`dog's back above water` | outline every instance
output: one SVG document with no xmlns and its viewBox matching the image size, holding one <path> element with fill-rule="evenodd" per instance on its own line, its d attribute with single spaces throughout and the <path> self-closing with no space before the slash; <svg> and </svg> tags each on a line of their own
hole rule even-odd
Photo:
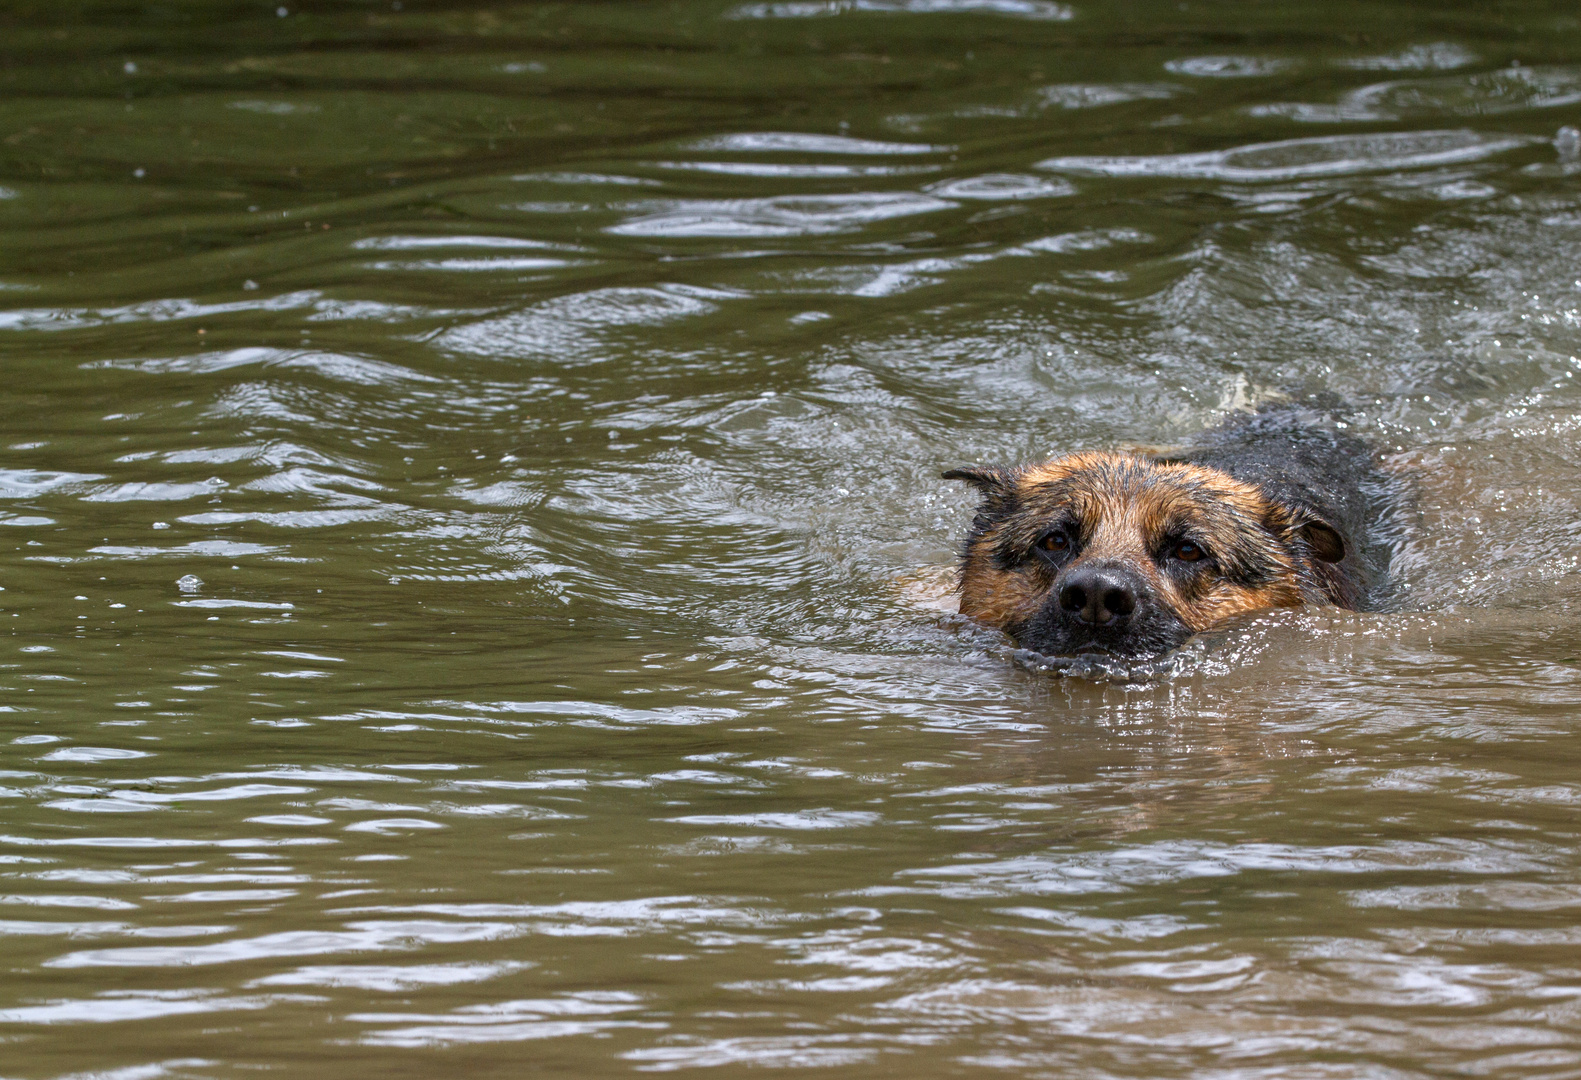
<svg viewBox="0 0 1581 1080">
<path fill-rule="evenodd" d="M 1232 417 L 1185 449 L 1163 455 L 1087 451 L 1028 466 L 957 468 L 942 475 L 974 484 L 984 496 L 966 540 L 960 579 L 961 613 L 1009 633 L 1022 647 L 1054 657 L 1096 653 L 1128 658 L 1156 657 L 1242 612 L 1325 603 L 1360 611 L 1375 606 L 1385 587 L 1379 557 L 1380 492 L 1388 488 L 1371 448 L 1323 413 L 1293 404 Z"/>
</svg>

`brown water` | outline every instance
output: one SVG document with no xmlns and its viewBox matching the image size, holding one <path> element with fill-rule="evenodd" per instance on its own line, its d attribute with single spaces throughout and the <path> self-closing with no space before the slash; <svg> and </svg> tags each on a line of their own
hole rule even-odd
<svg viewBox="0 0 1581 1080">
<path fill-rule="evenodd" d="M 1581 15 L 1572 4 L 1127 3 L 961 0 L 525 4 L 65 3 L 0 11 L 1 584 L 0 1073 L 6 1080 L 591 1075 L 784 1067 L 840 1076 L 1316 1078 L 1581 1075 L 1581 387 L 1581 133 Z M 969 518 L 971 497 L 937 475 L 960 464 L 1175 439 L 1290 387 L 1339 391 L 1417 494 L 1394 613 L 1271 613 L 1188 647 L 1165 677 L 1128 685 L 1027 670 L 1005 642 L 924 602 Z"/>
</svg>

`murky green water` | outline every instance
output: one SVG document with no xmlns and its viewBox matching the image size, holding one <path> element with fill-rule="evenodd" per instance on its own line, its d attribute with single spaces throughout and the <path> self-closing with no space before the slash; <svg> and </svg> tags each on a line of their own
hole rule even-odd
<svg viewBox="0 0 1581 1080">
<path fill-rule="evenodd" d="M 9 1079 L 597 1075 L 784 1065 L 844 1076 L 1321 1077 L 1574 1076 L 1581 1072 L 1581 446 L 1581 133 L 1581 13 L 1571 4 L 1125 3 L 971 0 L 523 4 L 172 2 L 157 5 L 11 4 L 0 15 L 0 629 L 0 904 L 0 1074 Z M 1188 648 L 1173 678 L 1127 686 L 1028 672 L 1000 639 L 927 606 L 913 580 L 948 564 L 972 503 L 940 470 L 1084 447 L 1169 443 L 1276 389 L 1337 389 L 1417 494 L 1397 613 L 1275 613 Z"/>
</svg>

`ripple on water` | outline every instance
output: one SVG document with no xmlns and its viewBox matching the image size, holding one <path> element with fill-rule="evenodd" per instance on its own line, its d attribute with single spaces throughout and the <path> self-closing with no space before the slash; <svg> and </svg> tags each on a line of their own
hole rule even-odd
<svg viewBox="0 0 1581 1080">
<path fill-rule="evenodd" d="M 69 952 L 42 962 L 45 968 L 145 968 L 214 966 L 273 958 L 365 952 L 407 951 L 427 946 L 499 940 L 520 935 L 524 929 L 511 923 L 420 920 L 349 922 L 341 931 L 288 931 L 195 946 L 136 946 Z"/>
<path fill-rule="evenodd" d="M 877 156 L 897 155 L 940 154 L 955 150 L 956 146 L 884 141 L 815 133 L 781 132 L 747 132 L 708 137 L 685 144 L 687 149 L 723 152 Z"/>
<path fill-rule="evenodd" d="M 882 822 L 882 815 L 873 812 L 851 811 L 840 811 L 829 808 L 798 811 L 793 813 L 776 812 L 726 815 L 686 815 L 664 819 L 677 824 L 708 826 L 727 826 L 745 828 L 765 828 L 797 831 L 849 829 L 874 826 Z"/>
<path fill-rule="evenodd" d="M 1533 136 L 1495 134 L 1460 130 L 1333 136 L 1248 145 L 1223 151 L 1145 156 L 1086 157 L 1057 157 L 1039 162 L 1037 167 L 1057 172 L 1118 177 L 1172 177 L 1213 179 L 1237 182 L 1260 182 L 1351 175 L 1476 161 L 1541 141 Z"/>
<path fill-rule="evenodd" d="M 134 902 L 101 896 L 53 894 L 30 894 L 28 895 L 0 895 L 0 905 L 78 908 L 89 908 L 101 910 L 134 910 L 141 906 Z"/>
<path fill-rule="evenodd" d="M 316 288 L 238 301 L 205 303 L 184 298 L 161 299 L 121 306 L 93 308 L 51 308 L 17 309 L 0 312 L 0 330 L 33 332 L 79 330 L 117 325 L 211 319 L 244 313 L 302 311 L 307 319 L 319 318 L 336 321 L 404 321 L 411 318 L 454 314 L 448 310 L 385 304 L 370 300 L 344 301 L 332 299 Z"/>
<path fill-rule="evenodd" d="M 1448 70 L 1470 65 L 1480 59 L 1476 54 L 1463 46 L 1452 42 L 1438 42 L 1424 45 L 1413 45 L 1394 53 L 1360 57 L 1337 58 L 1332 62 L 1338 66 L 1362 70 L 1411 71 L 1426 70 Z"/>
<path fill-rule="evenodd" d="M 535 359 L 556 363 L 593 363 L 609 359 L 605 346 L 604 334 L 627 327 L 652 326 L 715 312 L 718 302 L 735 294 L 676 284 L 647 287 L 616 287 L 576 293 L 537 303 L 515 313 L 465 324 L 438 334 L 432 341 L 439 349 L 503 359 Z"/>
<path fill-rule="evenodd" d="M 363 238 L 351 244 L 352 250 L 403 251 L 451 248 L 515 249 L 578 252 L 588 250 L 577 246 L 518 237 L 456 234 L 438 235 L 391 235 Z M 536 180 L 548 180 L 551 174 L 530 176 Z M 588 182 L 585 177 L 577 182 Z"/>
<path fill-rule="evenodd" d="M 293 350 L 253 346 L 229 350 L 174 357 L 137 360 L 104 360 L 85 363 L 84 368 L 129 370 L 152 374 L 194 375 L 216 373 L 251 367 L 267 370 L 308 372 L 338 381 L 367 386 L 391 386 L 413 382 L 435 384 L 441 380 L 385 361 L 364 357 L 311 350 Z"/>
<path fill-rule="evenodd" d="M 909 192 L 782 196 L 754 199 L 684 200 L 656 204 L 605 231 L 624 236 L 694 238 L 766 238 L 816 236 L 858 231 L 873 223 L 949 209 L 959 205 L 950 200 Z"/>
<path fill-rule="evenodd" d="M 1074 17 L 1074 10 L 1069 6 L 1048 0 L 783 0 L 783 2 L 747 4 L 731 9 L 725 18 L 742 19 L 812 18 L 867 14 L 961 14 L 990 15 L 1042 21 L 1066 21 Z"/>
<path fill-rule="evenodd" d="M 885 1073 L 1146 1077 L 1575 1072 L 1576 733 L 1580 404 L 1574 133 L 1543 143 L 1580 102 L 1573 44 L 1539 0 L 1455 13 L 1263 2 L 1253 16 L 1167 4 L 1137 11 L 1026 0 L 688 0 L 519 10 L 288 11 L 216 51 L 205 21 L 46 12 L 0 43 L 9 83 L 0 229 L 8 383 L 0 621 L 14 632 L 0 678 L 9 728 L 0 863 L 7 1061 L 18 1075 L 147 1080 L 350 1061 L 398 1075 L 424 1047 L 477 1074 L 781 1066 Z M 1050 664 L 951 614 L 942 586 L 974 500 L 937 479 L 948 466 L 1173 440 L 1297 385 L 1334 389 L 1420 492 L 1401 559 L 1402 612 L 1271 612 L 1194 642 L 1162 666 Z"/>
<path fill-rule="evenodd" d="M 30 469 L 0 469 L 0 498 L 23 499 L 35 498 L 47 492 L 75 488 L 105 479 L 102 474 L 79 473 Z"/>
<path fill-rule="evenodd" d="M 949 200 L 1014 201 L 1032 199 L 1065 197 L 1076 193 L 1077 188 L 1068 181 L 1024 174 L 993 173 L 938 182 L 925 188 L 929 193 Z"/>
<path fill-rule="evenodd" d="M 481 1006 L 466 1006 L 441 1014 L 387 1012 L 347 1014 L 346 1021 L 373 1025 L 400 1024 L 361 1035 L 357 1041 L 364 1046 L 437 1047 L 607 1034 L 622 1029 L 664 1030 L 670 1026 L 667 1022 L 603 1019 L 643 1009 L 647 997 L 628 991 L 581 991 L 550 998 L 504 1001 Z"/>
<path fill-rule="evenodd" d="M 1249 107 L 1250 114 L 1259 116 L 1280 116 L 1303 122 L 1326 123 L 1394 121 L 1458 116 L 1472 117 L 1569 106 L 1581 101 L 1581 67 L 1552 65 L 1531 67 L 1511 67 L 1492 72 L 1383 82 L 1347 92 L 1335 103 L 1271 103 Z"/>
<path fill-rule="evenodd" d="M 1123 891 L 1132 888 L 1259 872 L 1288 872 L 1364 874 L 1410 870 L 1431 873 L 1530 873 L 1551 866 L 1551 857 L 1490 842 L 1454 843 L 1388 843 L 1376 846 L 1305 847 L 1264 843 L 1224 844 L 1196 841 L 1162 841 L 1111 850 L 1036 856 L 903 871 L 900 876 L 920 880 L 917 886 L 882 886 L 869 891 L 873 896 L 891 892 L 931 892 L 955 898 L 1030 895 L 1051 896 Z"/>
<path fill-rule="evenodd" d="M 0 1009 L 0 1023 L 46 1025 L 146 1021 L 176 1016 L 259 1010 L 290 1000 L 303 1000 L 284 995 L 228 996 L 217 990 L 186 989 L 173 991 L 105 991 L 85 999 L 61 999 L 44 1004 Z M 138 1077 L 161 1075 L 165 1071 L 157 1065 L 135 1070 Z M 117 1076 L 134 1070 L 116 1070 L 99 1076 Z"/>
<path fill-rule="evenodd" d="M 118 748 L 76 746 L 53 751 L 43 756 L 38 760 L 54 762 L 101 763 L 132 760 L 151 757 L 151 753 L 124 748 Z"/>
<path fill-rule="evenodd" d="M 1182 93 L 1182 87 L 1172 83 L 1093 83 L 1089 84 L 1056 84 L 1043 87 L 1036 92 L 1036 100 L 1041 106 L 1068 109 L 1096 108 L 1141 100 L 1168 100 Z"/>
<path fill-rule="evenodd" d="M 1242 78 L 1263 77 L 1278 74 L 1289 70 L 1296 66 L 1294 61 L 1278 58 L 1229 55 L 1187 57 L 1169 61 L 1164 66 L 1169 72 L 1201 78 Z"/>
<path fill-rule="evenodd" d="M 430 986 L 448 986 L 481 982 L 529 969 L 537 965 L 512 961 L 391 965 L 322 965 L 302 967 L 253 980 L 247 987 L 274 986 L 317 986 L 329 988 L 351 988 L 390 993 L 402 993 Z"/>
<path fill-rule="evenodd" d="M 832 179 L 912 175 L 941 171 L 942 165 L 923 165 L 901 166 L 830 164 L 826 163 L 790 164 L 771 162 L 682 161 L 658 161 L 651 164 L 654 168 L 731 176 L 789 179 Z"/>
</svg>

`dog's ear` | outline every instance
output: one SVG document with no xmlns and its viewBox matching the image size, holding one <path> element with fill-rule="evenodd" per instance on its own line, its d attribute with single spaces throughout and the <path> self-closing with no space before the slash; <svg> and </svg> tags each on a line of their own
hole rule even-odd
<svg viewBox="0 0 1581 1080">
<path fill-rule="evenodd" d="M 1347 545 L 1341 533 L 1326 521 L 1312 514 L 1304 508 L 1295 507 L 1270 499 L 1264 521 L 1264 526 L 1276 536 L 1287 542 L 1298 538 L 1304 542 L 1312 557 L 1321 562 L 1336 563 L 1342 561 L 1347 553 Z"/>
<path fill-rule="evenodd" d="M 974 485 L 985 498 L 1002 497 L 1010 493 L 1014 485 L 1014 474 L 1012 470 L 996 466 L 970 466 L 965 468 L 951 469 L 941 474 L 941 478 L 948 480 L 962 480 Z"/>
<path fill-rule="evenodd" d="M 1346 544 L 1341 534 L 1329 524 L 1321 520 L 1313 518 L 1305 521 L 1294 529 L 1294 533 L 1300 536 L 1306 541 L 1313 556 L 1320 561 L 1332 563 L 1340 562 L 1346 556 Z"/>
</svg>

